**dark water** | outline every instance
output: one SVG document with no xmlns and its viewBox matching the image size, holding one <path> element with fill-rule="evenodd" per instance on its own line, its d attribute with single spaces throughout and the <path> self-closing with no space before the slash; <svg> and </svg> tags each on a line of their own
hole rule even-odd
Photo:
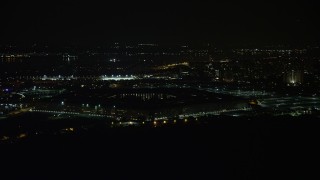
<svg viewBox="0 0 320 180">
<path fill-rule="evenodd" d="M 68 75 L 80 76 L 83 75 L 97 75 L 126 74 L 139 71 L 143 71 L 155 62 L 151 60 L 149 61 L 143 61 L 147 58 L 139 57 L 132 57 L 108 54 L 93 55 L 84 53 L 85 54 L 79 54 L 71 58 L 67 58 L 62 54 L 33 55 L 24 57 L 0 57 L 0 74 L 3 76 L 14 76 L 18 75 L 27 76 L 41 76 L 45 75 L 49 76 Z M 111 61 L 115 59 L 117 60 L 115 62 Z M 162 62 L 160 58 L 159 63 Z"/>
<path fill-rule="evenodd" d="M 59 56 L 46 56 L 44 57 L 40 56 L 38 57 L 32 57 L 10 58 L 1 58 L 0 61 L 0 70 L 2 75 L 15 76 L 21 76 L 19 75 L 28 76 L 42 75 L 54 73 L 56 72 L 61 73 L 66 70 L 67 67 L 62 67 L 68 64 L 63 60 L 63 58 Z"/>
</svg>

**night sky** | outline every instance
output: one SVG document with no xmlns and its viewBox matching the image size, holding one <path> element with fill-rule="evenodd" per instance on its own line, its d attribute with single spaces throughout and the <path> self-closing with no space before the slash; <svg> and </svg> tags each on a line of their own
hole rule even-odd
<svg viewBox="0 0 320 180">
<path fill-rule="evenodd" d="M 136 1 L 132 2 L 122 1 L 111 2 L 107 1 L 103 3 L 91 1 L 83 2 L 71 1 L 46 1 L 32 2 L 28 1 L 14 2 L 10 1 L 2 2 L 0 9 L 1 28 L 0 32 L 1 44 L 16 43 L 16 44 L 45 43 L 58 45 L 71 43 L 76 44 L 102 44 L 113 41 L 126 42 L 209 42 L 219 44 L 292 44 L 309 44 L 316 43 L 320 40 L 319 29 L 319 6 L 313 1 L 288 2 L 266 1 L 233 1 L 213 2 L 196 0 L 188 2 L 180 1 Z"/>
</svg>

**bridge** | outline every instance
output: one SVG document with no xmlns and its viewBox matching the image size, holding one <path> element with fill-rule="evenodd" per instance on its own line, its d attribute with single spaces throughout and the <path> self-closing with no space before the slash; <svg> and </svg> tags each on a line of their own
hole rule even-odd
<svg viewBox="0 0 320 180">
<path fill-rule="evenodd" d="M 223 113 L 235 112 L 240 111 L 250 111 L 253 109 L 245 107 L 244 108 L 230 109 L 218 110 L 216 111 L 202 112 L 187 114 L 182 114 L 178 115 L 179 119 L 187 118 L 192 117 L 196 117 L 194 118 L 210 115 L 219 115 Z M 99 117 L 116 118 L 113 116 L 107 115 L 95 114 L 91 113 L 91 114 L 75 112 L 63 111 L 55 111 L 36 109 L 31 109 L 28 111 L 33 112 L 45 113 L 56 114 L 60 114 L 73 115 L 89 117 Z M 153 120 L 165 120 L 171 117 L 164 116 L 162 117 L 157 117 Z"/>
<path fill-rule="evenodd" d="M 55 114 L 59 114 L 74 115 L 82 116 L 97 117 L 102 117 L 115 118 L 112 116 L 98 114 L 96 114 L 90 113 L 92 114 L 82 113 L 77 112 L 63 111 L 55 111 L 47 110 L 35 109 L 31 109 L 28 111 L 33 112 L 46 113 Z"/>
</svg>

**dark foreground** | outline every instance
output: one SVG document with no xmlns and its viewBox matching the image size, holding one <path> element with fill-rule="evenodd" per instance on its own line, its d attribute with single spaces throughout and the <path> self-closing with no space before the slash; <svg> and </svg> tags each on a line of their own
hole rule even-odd
<svg viewBox="0 0 320 180">
<path fill-rule="evenodd" d="M 1 144 L 1 175 L 7 179 L 312 179 L 319 179 L 319 139 L 320 135 L 318 118 L 259 119 L 247 120 L 241 119 L 213 120 L 207 124 L 153 128 L 149 127 L 139 128 L 111 128 L 104 131 L 89 132 L 81 135 L 72 134 L 61 136 L 42 136 L 13 144 Z"/>
</svg>

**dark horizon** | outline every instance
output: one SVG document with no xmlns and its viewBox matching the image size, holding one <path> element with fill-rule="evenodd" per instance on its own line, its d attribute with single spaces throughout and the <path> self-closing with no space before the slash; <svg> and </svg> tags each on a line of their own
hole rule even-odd
<svg viewBox="0 0 320 180">
<path fill-rule="evenodd" d="M 102 45 L 112 42 L 144 42 L 167 43 L 210 43 L 220 45 L 263 45 L 280 44 L 299 45 L 318 44 L 320 39 L 318 21 L 320 16 L 315 2 L 288 2 L 290 3 L 264 1 L 257 3 L 251 1 L 241 2 L 230 1 L 226 2 L 176 2 L 157 2 L 150 3 L 142 1 L 136 2 L 112 2 L 100 3 L 91 1 L 87 3 L 79 2 L 58 2 L 54 1 L 42 3 L 38 2 L 7 2 L 1 6 L 0 19 L 3 25 L 0 30 L 1 44 L 13 44 L 22 45 L 40 43 L 57 46 L 62 45 L 80 45 L 91 46 Z"/>
</svg>

